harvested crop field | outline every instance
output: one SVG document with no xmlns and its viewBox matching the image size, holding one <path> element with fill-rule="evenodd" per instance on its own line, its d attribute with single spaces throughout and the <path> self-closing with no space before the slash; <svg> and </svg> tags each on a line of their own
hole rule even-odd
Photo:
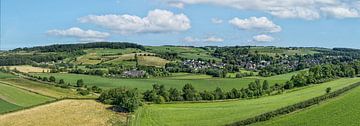
<svg viewBox="0 0 360 126">
<path fill-rule="evenodd" d="M 63 100 L 57 102 L 37 107 L 29 109 L 7 114 L 4 115 L 0 115 L 0 125 L 3 126 L 66 126 L 70 125 L 79 126 L 98 126 L 125 125 L 126 123 L 127 115 L 123 113 L 116 113 L 108 109 L 110 106 L 99 103 L 93 100 Z"/>
<path fill-rule="evenodd" d="M 34 73 L 49 72 L 50 70 L 50 69 L 38 67 L 28 66 L 29 65 L 26 65 L 22 66 L 12 66 L 8 67 L 11 69 L 15 69 L 21 72 L 26 73 Z"/>
</svg>

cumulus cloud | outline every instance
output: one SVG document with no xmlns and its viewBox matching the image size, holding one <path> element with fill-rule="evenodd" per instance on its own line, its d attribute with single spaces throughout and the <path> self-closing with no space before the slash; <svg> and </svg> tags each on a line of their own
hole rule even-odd
<svg viewBox="0 0 360 126">
<path fill-rule="evenodd" d="M 122 15 L 116 15 L 112 14 L 108 15 L 91 15 L 79 18 L 78 20 L 83 23 L 90 23 L 110 29 L 118 33 L 122 34 L 145 33 L 153 33 L 174 32 L 178 32 L 185 31 L 191 28 L 190 19 L 183 13 L 179 14 L 175 14 L 172 12 L 166 10 L 154 9 L 156 10 L 149 11 L 146 17 L 140 17 L 126 14 Z"/>
<path fill-rule="evenodd" d="M 326 14 L 330 16 L 332 16 L 338 18 L 355 18 L 360 17 L 360 11 L 358 9 L 354 8 L 345 7 L 339 6 L 335 6 L 331 7 L 324 7 L 320 9 Z"/>
<path fill-rule="evenodd" d="M 215 24 L 219 24 L 223 23 L 223 20 L 221 19 L 216 18 L 212 18 L 211 21 L 211 22 Z"/>
<path fill-rule="evenodd" d="M 223 6 L 230 7 L 242 10 L 257 10 L 265 12 L 277 17 L 284 18 L 299 18 L 308 20 L 312 20 L 316 19 L 321 18 L 322 15 L 326 15 L 327 11 L 322 11 L 321 8 L 342 5 L 348 6 L 344 9 L 351 11 L 351 7 L 355 7 L 358 6 L 359 2 L 358 0 L 176 0 L 174 1 L 182 2 L 186 4 L 209 4 L 219 6 Z M 343 18 L 352 17 L 354 16 L 343 16 Z M 338 18 L 335 13 L 335 15 L 329 15 Z M 343 13 L 349 13 L 347 12 L 340 12 Z M 343 9 L 338 11 L 344 11 Z M 170 0 L 173 1 L 175 0 Z"/>
<path fill-rule="evenodd" d="M 76 27 L 74 27 L 67 29 L 63 30 L 55 29 L 47 31 L 47 34 L 55 36 L 65 37 L 69 37 L 78 38 L 82 41 L 101 41 L 110 36 L 110 34 L 105 32 L 101 32 L 92 30 L 84 30 L 80 28 Z"/>
<path fill-rule="evenodd" d="M 296 8 L 284 8 L 274 9 L 268 12 L 271 14 L 277 17 L 282 18 L 300 18 L 308 20 L 312 20 L 320 18 L 320 15 L 317 10 L 306 8 L 298 7 L 294 7 Z"/>
<path fill-rule="evenodd" d="M 181 9 L 183 9 L 185 5 L 183 2 L 170 1 L 166 3 L 169 5 L 169 6 Z"/>
<path fill-rule="evenodd" d="M 200 40 L 200 39 L 192 37 L 186 37 L 182 40 L 185 42 L 199 42 Z"/>
<path fill-rule="evenodd" d="M 190 37 L 186 37 L 182 40 L 185 42 L 223 42 L 224 40 L 223 38 L 212 36 L 209 37 L 201 38 Z"/>
<path fill-rule="evenodd" d="M 222 42 L 225 40 L 222 38 L 211 36 L 212 37 L 208 37 L 203 40 L 205 42 Z"/>
<path fill-rule="evenodd" d="M 274 38 L 268 35 L 263 34 L 259 35 L 253 36 L 253 40 L 259 42 L 270 42 L 274 40 Z"/>
<path fill-rule="evenodd" d="M 267 18 L 265 17 L 261 17 L 259 18 L 255 17 L 251 17 L 247 19 L 242 19 L 235 17 L 229 21 L 229 23 L 235 26 L 240 29 L 245 30 L 253 30 L 263 32 L 268 32 L 272 33 L 279 32 L 282 30 L 281 27 L 275 24 Z"/>
</svg>

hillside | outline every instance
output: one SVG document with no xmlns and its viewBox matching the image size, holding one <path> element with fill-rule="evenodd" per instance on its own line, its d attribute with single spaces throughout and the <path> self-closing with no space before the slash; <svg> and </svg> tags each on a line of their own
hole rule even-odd
<svg viewBox="0 0 360 126">
<path fill-rule="evenodd" d="M 66 120 L 66 125 L 125 125 L 148 126 L 169 125 L 173 126 L 192 125 L 226 125 L 256 117 L 261 114 L 271 112 L 290 105 L 297 104 L 316 97 L 351 86 L 355 83 L 360 82 L 360 51 L 355 49 L 337 48 L 333 49 L 310 47 L 239 46 L 218 47 L 214 46 L 202 47 L 180 46 L 145 46 L 129 43 L 99 42 L 101 43 L 87 43 L 41 46 L 37 47 L 20 48 L 0 53 L 0 102 L 1 106 L 0 113 L 1 125 L 59 125 Z M 313 109 L 319 108 L 340 98 L 326 100 L 324 105 L 313 106 L 289 115 L 283 115 L 272 120 L 259 123 L 261 125 L 288 125 L 287 122 L 279 122 L 284 118 L 288 120 L 296 119 L 303 120 L 303 116 L 294 118 L 297 114 L 308 113 Z M 59 121 L 50 121 L 54 117 Z M 312 113 L 317 116 L 323 113 Z M 22 119 L 25 115 L 30 118 Z M 303 122 L 298 121 L 300 126 Z"/>
</svg>

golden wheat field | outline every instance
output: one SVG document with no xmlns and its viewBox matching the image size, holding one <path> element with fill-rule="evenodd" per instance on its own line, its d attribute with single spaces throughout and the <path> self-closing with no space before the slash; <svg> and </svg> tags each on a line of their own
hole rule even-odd
<svg viewBox="0 0 360 126">
<path fill-rule="evenodd" d="M 33 108 L 7 114 L 3 115 L 0 115 L 0 126 L 66 126 L 70 125 L 81 126 L 99 126 L 126 125 L 127 115 L 124 113 L 113 112 L 109 108 L 110 106 L 99 103 L 93 100 L 63 100 L 57 102 Z"/>
<path fill-rule="evenodd" d="M 51 70 L 47 68 L 35 67 L 27 65 L 23 65 L 21 66 L 9 66 L 9 68 L 13 70 L 14 69 L 15 69 L 21 72 L 26 73 L 35 73 L 48 72 Z"/>
</svg>

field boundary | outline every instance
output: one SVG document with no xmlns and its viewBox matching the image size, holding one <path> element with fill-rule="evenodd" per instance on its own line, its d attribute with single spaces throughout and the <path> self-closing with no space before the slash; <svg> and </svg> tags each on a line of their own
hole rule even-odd
<svg viewBox="0 0 360 126">
<path fill-rule="evenodd" d="M 300 110 L 307 108 L 320 103 L 331 99 L 341 95 L 355 88 L 360 86 L 360 82 L 356 82 L 356 83 L 350 85 L 343 88 L 330 93 L 329 93 L 316 97 L 291 105 L 272 111 L 261 114 L 254 117 L 247 118 L 247 119 L 236 122 L 229 124 L 225 125 L 228 126 L 240 126 L 249 125 L 254 123 L 266 121 L 278 116 L 284 115 Z"/>
</svg>

